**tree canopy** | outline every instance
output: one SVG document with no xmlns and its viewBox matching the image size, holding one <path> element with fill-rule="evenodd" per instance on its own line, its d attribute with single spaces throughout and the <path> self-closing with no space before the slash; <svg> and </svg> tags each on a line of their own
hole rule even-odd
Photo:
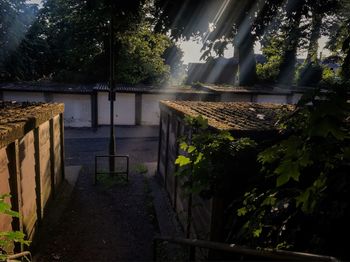
<svg viewBox="0 0 350 262">
<path fill-rule="evenodd" d="M 349 40 L 349 0 L 250 0 L 246 1 L 230 0 L 207 0 L 203 1 L 185 0 L 178 1 L 160 0 L 103 1 L 91 0 L 82 1 L 74 0 L 46 0 L 41 10 L 34 5 L 21 0 L 12 1 L 0 0 L 1 23 L 0 42 L 0 63 L 1 81 L 16 80 L 30 80 L 44 78 L 72 82 L 88 82 L 105 81 L 108 77 L 108 54 L 109 50 L 108 27 L 111 16 L 114 17 L 114 30 L 115 48 L 118 52 L 116 74 L 118 81 L 130 83 L 155 81 L 159 83 L 167 79 L 169 74 L 175 72 L 174 68 L 181 68 L 179 59 L 174 59 L 169 68 L 166 63 L 172 60 L 167 57 L 176 40 L 199 37 L 203 43 L 203 60 L 215 56 L 222 56 L 229 43 L 234 46 L 234 58 L 238 60 L 239 65 L 237 73 L 240 85 L 253 85 L 258 81 L 271 82 L 289 85 L 296 83 L 302 85 L 317 84 L 324 73 L 349 80 L 350 71 Z M 328 47 L 334 54 L 340 57 L 341 71 L 330 73 L 323 67 L 319 58 L 318 40 L 323 36 L 329 38 Z M 266 65 L 257 65 L 253 48 L 259 41 L 262 45 L 262 49 L 267 58 Z M 143 61 L 135 65 L 139 74 L 145 74 L 137 79 L 126 75 L 132 71 L 130 61 Z M 306 62 L 299 67 L 296 56 L 303 51 L 306 55 Z M 148 52 L 153 52 L 156 56 L 148 57 Z M 137 41 L 129 46 L 128 41 Z M 272 56 L 268 49 L 275 51 Z M 145 52 L 141 52 L 140 48 L 145 48 Z M 143 43 L 137 42 L 142 39 Z"/>
<path fill-rule="evenodd" d="M 277 72 L 274 77 L 277 82 L 289 85 L 293 84 L 295 76 L 297 52 L 307 50 L 307 63 L 315 63 L 318 56 L 318 41 L 321 36 L 330 36 L 330 30 L 338 32 L 342 31 L 341 35 L 347 32 L 344 14 L 349 9 L 348 0 L 331 0 L 321 1 L 299 0 L 257 0 L 241 1 L 231 0 L 224 1 L 178 1 L 174 3 L 168 0 L 155 0 L 158 16 L 157 16 L 155 29 L 163 32 L 170 30 L 172 36 L 176 39 L 183 37 L 187 39 L 192 36 L 202 36 L 204 53 L 203 58 L 212 55 L 212 51 L 221 57 L 228 43 L 232 43 L 235 49 L 234 55 L 239 61 L 239 85 L 251 85 L 255 83 L 256 63 L 254 56 L 254 44 L 260 40 L 265 48 L 270 41 L 278 37 L 282 40 L 277 48 L 281 51 L 278 59 L 273 58 L 277 66 Z M 331 38 L 331 42 L 338 42 L 345 43 L 344 51 L 348 50 L 346 41 L 342 37 L 336 41 Z"/>
<path fill-rule="evenodd" d="M 169 66 L 165 64 L 163 56 L 165 51 L 171 44 L 170 39 L 164 34 L 158 34 L 153 32 L 148 16 L 150 12 L 150 3 L 146 0 L 118 1 L 110 1 L 46 0 L 42 8 L 37 12 L 35 20 L 23 22 L 22 31 L 10 30 L 22 36 L 20 40 L 12 39 L 18 43 L 10 50 L 5 54 L 1 54 L 2 61 L 0 61 L 4 75 L 3 80 L 33 80 L 43 78 L 48 78 L 56 81 L 73 82 L 102 82 L 108 79 L 109 44 L 109 23 L 113 15 L 114 30 L 113 34 L 116 53 L 116 80 L 123 83 L 132 84 L 140 83 L 153 84 L 159 84 L 168 79 L 170 71 Z M 19 6 L 13 6 L 14 11 L 21 12 Z M 28 8 L 24 1 L 20 1 L 22 6 Z"/>
</svg>

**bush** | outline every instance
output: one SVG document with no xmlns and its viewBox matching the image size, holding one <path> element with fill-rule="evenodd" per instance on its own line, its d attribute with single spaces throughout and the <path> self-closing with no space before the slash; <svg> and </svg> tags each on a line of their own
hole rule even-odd
<svg viewBox="0 0 350 262">
<path fill-rule="evenodd" d="M 319 63 L 315 62 L 310 62 L 312 63 L 306 63 L 302 64 L 297 70 L 296 73 L 296 79 L 297 85 L 302 86 L 317 86 L 322 79 L 323 69 L 323 68 Z"/>
<path fill-rule="evenodd" d="M 279 66 L 281 61 L 281 57 L 277 55 L 273 56 L 269 57 L 267 63 L 263 64 L 257 64 L 256 70 L 258 81 L 264 83 L 275 83 L 279 72 Z"/>
</svg>

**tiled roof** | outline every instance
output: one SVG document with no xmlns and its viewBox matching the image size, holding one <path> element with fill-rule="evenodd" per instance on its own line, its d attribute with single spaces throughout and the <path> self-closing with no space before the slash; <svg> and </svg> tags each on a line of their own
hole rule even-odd
<svg viewBox="0 0 350 262">
<path fill-rule="evenodd" d="M 0 91 L 10 91 L 33 92 L 42 92 L 65 93 L 91 93 L 93 90 L 93 85 L 66 84 L 56 83 L 43 83 L 37 82 L 39 83 L 25 82 L 19 82 L 17 83 L 6 83 L 0 84 Z"/>
<path fill-rule="evenodd" d="M 56 104 L 34 103 L 22 102 L 24 103 L 6 102 L 0 101 L 0 148 L 1 148 L 12 142 L 17 139 L 23 136 L 31 130 L 36 127 L 45 122 L 64 111 L 64 104 Z"/>
<path fill-rule="evenodd" d="M 235 130 L 240 131 L 268 131 L 277 128 L 278 115 L 284 111 L 291 111 L 295 108 L 290 105 L 271 104 L 266 103 L 266 104 L 239 102 L 209 102 L 187 101 L 161 101 L 161 104 L 166 107 L 179 113 L 193 117 L 201 115 L 208 119 L 209 125 L 217 129 L 231 131 Z"/>
</svg>

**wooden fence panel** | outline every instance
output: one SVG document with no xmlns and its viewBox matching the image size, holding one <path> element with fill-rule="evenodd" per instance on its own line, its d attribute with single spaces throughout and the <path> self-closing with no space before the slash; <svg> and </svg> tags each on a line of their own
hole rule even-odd
<svg viewBox="0 0 350 262">
<path fill-rule="evenodd" d="M 21 197 L 22 206 L 21 211 L 22 211 L 21 215 L 23 220 L 24 231 L 29 239 L 32 239 L 35 230 L 35 226 L 37 219 L 36 189 L 35 168 L 33 164 L 35 161 L 34 132 L 30 130 L 23 138 L 19 140 L 19 151 L 20 173 L 20 179 L 21 193 L 19 197 Z"/>
</svg>

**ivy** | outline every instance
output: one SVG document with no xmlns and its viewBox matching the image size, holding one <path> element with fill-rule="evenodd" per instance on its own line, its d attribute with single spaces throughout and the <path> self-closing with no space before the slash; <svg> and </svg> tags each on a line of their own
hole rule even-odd
<svg viewBox="0 0 350 262">
<path fill-rule="evenodd" d="M 174 163 L 179 167 L 177 175 L 181 177 L 185 178 L 184 186 L 189 193 L 195 193 L 208 198 L 216 195 L 225 193 L 226 183 L 228 177 L 232 177 L 232 170 L 230 166 L 234 158 L 242 151 L 255 147 L 255 142 L 248 138 L 234 139 L 230 133 L 226 131 L 221 131 L 213 132 L 209 127 L 207 119 L 200 116 L 196 118 L 186 117 L 185 120 L 187 125 L 190 129 L 190 136 L 183 137 L 179 146 L 181 152 Z"/>
</svg>

